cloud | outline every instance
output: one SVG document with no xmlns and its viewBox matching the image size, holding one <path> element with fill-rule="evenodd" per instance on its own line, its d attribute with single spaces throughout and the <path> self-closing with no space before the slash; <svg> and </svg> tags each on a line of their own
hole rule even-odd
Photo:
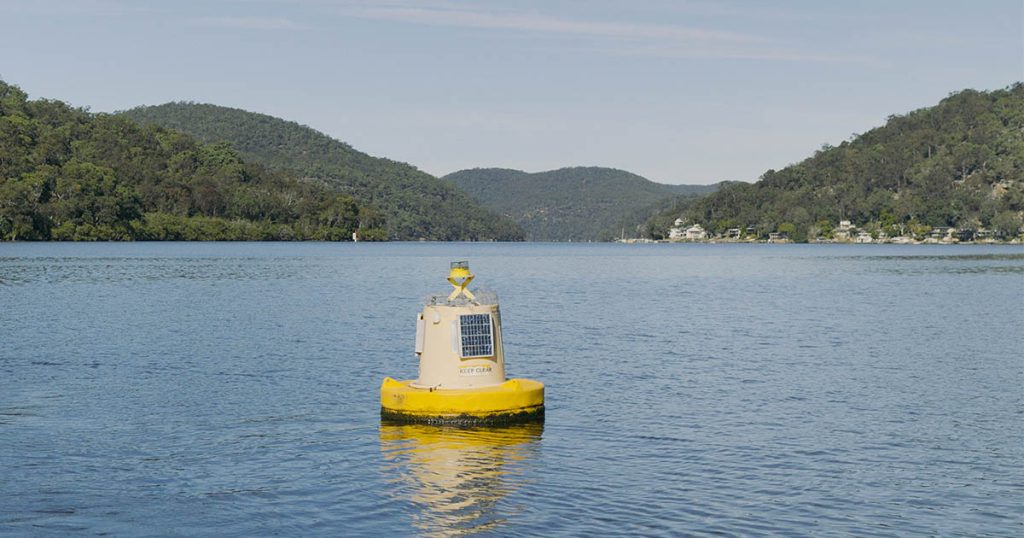
<svg viewBox="0 0 1024 538">
<path fill-rule="evenodd" d="M 642 5 L 662 13 L 670 14 L 674 13 L 704 17 L 782 21 L 810 21 L 821 15 L 811 12 L 811 7 L 805 6 L 798 10 L 786 9 L 770 3 L 733 3 L 716 0 L 701 1 L 697 0 L 645 0 Z M 615 2 L 618 0 L 606 0 L 606 2 Z M 589 4 L 596 0 L 588 0 Z"/>
<path fill-rule="evenodd" d="M 865 55 L 842 54 L 823 52 L 809 52 L 801 50 L 775 46 L 759 47 L 717 47 L 657 45 L 653 46 L 625 46 L 602 49 L 605 53 L 621 55 L 660 58 L 688 58 L 692 59 L 709 58 L 740 60 L 752 60 L 841 64 L 854 64 L 878 67 L 884 66 L 886 63 Z"/>
<path fill-rule="evenodd" d="M 0 11 L 30 14 L 44 14 L 57 16 L 64 15 L 72 16 L 79 15 L 94 15 L 113 16 L 131 13 L 155 13 L 161 11 L 153 6 L 126 3 L 116 0 L 0 0 Z"/>
<path fill-rule="evenodd" d="M 440 0 L 395 0 L 382 2 L 343 0 L 332 5 L 341 16 L 411 24 L 506 31 L 583 39 L 588 41 L 578 43 L 579 49 L 597 53 L 666 58 L 699 58 L 853 64 L 877 64 L 875 59 L 863 56 L 832 53 L 818 49 L 804 50 L 798 46 L 788 46 L 775 40 L 749 33 L 721 30 L 708 27 L 660 23 L 596 20 L 547 15 L 519 10 L 491 8 L 486 9 Z M 716 16 L 737 15 L 735 11 L 718 8 L 703 3 L 685 2 L 678 7 L 699 11 L 714 11 Z"/>
<path fill-rule="evenodd" d="M 259 30 L 290 30 L 302 28 L 300 25 L 289 19 L 277 17 L 203 17 L 205 18 L 194 19 L 193 23 L 197 25 L 214 27 Z"/>
<path fill-rule="evenodd" d="M 747 60 L 844 64 L 881 65 L 878 59 L 860 55 L 846 54 L 784 42 L 754 33 L 713 28 L 709 22 L 700 25 L 589 19 L 575 16 L 557 16 L 510 7 L 502 3 L 481 6 L 456 0 L 231 0 L 246 3 L 253 2 L 302 5 L 341 17 L 417 25 L 502 31 L 532 37 L 537 35 L 573 39 L 576 50 L 600 54 L 664 58 Z M 648 0 L 639 11 L 666 14 L 687 14 L 698 18 L 797 19 L 811 15 L 766 9 L 759 10 L 699 0 Z M 222 26 L 268 29 L 296 27 L 291 22 L 278 19 L 217 19 Z M 270 21 L 288 22 L 274 26 Z"/>
<path fill-rule="evenodd" d="M 407 23 L 482 29 L 499 29 L 554 34 L 616 38 L 742 43 L 761 41 L 761 39 L 751 35 L 676 25 L 643 23 L 592 21 L 542 15 L 533 13 L 519 13 L 512 11 L 487 11 L 442 4 L 427 5 L 421 4 L 389 5 L 355 4 L 342 9 L 342 14 L 354 17 Z"/>
</svg>

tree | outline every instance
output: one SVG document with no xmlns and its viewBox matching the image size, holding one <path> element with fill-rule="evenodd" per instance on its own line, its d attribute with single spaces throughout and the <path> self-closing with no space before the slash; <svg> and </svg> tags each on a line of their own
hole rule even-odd
<svg viewBox="0 0 1024 538">
<path fill-rule="evenodd" d="M 0 236 L 6 240 L 24 240 L 45 239 L 43 226 L 38 212 L 39 200 L 44 185 L 36 178 L 28 177 L 24 179 L 8 180 L 0 184 Z"/>
<path fill-rule="evenodd" d="M 1024 226 L 1024 220 L 1020 214 L 1012 211 L 1005 211 L 998 214 L 992 221 L 992 225 L 997 235 L 1002 238 L 1006 239 L 1010 239 L 1019 235 L 1022 231 L 1022 226 Z"/>
<path fill-rule="evenodd" d="M 186 135 L 155 127 L 141 127 L 124 118 L 102 114 L 94 115 L 56 101 L 28 101 L 25 93 L 0 81 L 0 240 L 115 240 L 148 239 L 159 240 L 350 239 L 360 208 L 352 197 L 338 193 L 325 186 L 245 162 L 228 143 L 203 144 Z"/>
</svg>

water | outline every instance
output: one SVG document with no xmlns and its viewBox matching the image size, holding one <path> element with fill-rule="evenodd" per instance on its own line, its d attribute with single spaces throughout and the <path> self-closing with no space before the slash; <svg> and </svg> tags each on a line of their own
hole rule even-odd
<svg viewBox="0 0 1024 538">
<path fill-rule="evenodd" d="M 1024 535 L 1024 248 L 971 246 L 359 244 L 0 244 L 0 535 L 466 535 L 799 535 Z M 479 283 L 500 292 L 510 375 L 542 379 L 547 385 L 546 423 L 488 430 L 379 425 L 378 388 L 383 376 L 415 377 L 414 319 L 424 295 L 445 291 L 448 261 L 468 258 Z"/>
</svg>

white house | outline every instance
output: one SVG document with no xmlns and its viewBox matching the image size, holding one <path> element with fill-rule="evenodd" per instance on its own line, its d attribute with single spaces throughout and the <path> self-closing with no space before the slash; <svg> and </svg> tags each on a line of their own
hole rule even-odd
<svg viewBox="0 0 1024 538">
<path fill-rule="evenodd" d="M 698 224 L 696 224 L 686 229 L 685 234 L 685 239 L 690 240 L 702 240 L 707 238 L 707 234 L 703 227 Z"/>
<path fill-rule="evenodd" d="M 833 236 L 836 240 L 843 241 L 849 240 L 853 235 L 853 233 L 856 229 L 849 220 L 841 220 L 838 227 L 833 232 Z"/>
</svg>

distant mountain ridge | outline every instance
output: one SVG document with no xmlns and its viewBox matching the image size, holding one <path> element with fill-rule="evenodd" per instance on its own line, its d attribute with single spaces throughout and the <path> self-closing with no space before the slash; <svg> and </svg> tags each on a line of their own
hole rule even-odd
<svg viewBox="0 0 1024 538">
<path fill-rule="evenodd" d="M 453 183 L 487 208 L 510 218 L 523 227 L 529 240 L 548 241 L 573 241 L 606 240 L 619 236 L 623 227 L 631 232 L 653 214 L 674 202 L 678 196 L 700 196 L 717 190 L 717 185 L 669 185 L 657 183 L 623 170 L 599 167 L 571 167 L 535 173 L 503 168 L 480 168 L 457 171 L 442 178 Z"/>
<path fill-rule="evenodd" d="M 154 106 L 142 106 L 118 113 L 144 125 L 153 124 L 187 133 L 205 142 L 228 141 L 245 159 L 274 169 L 290 171 L 354 197 L 364 209 L 360 216 L 362 227 L 384 227 L 390 239 L 473 240 L 521 240 L 524 232 L 513 222 L 489 211 L 450 184 L 404 163 L 368 155 L 354 149 L 349 145 L 304 125 L 263 114 L 218 105 L 177 102 Z"/>
</svg>

